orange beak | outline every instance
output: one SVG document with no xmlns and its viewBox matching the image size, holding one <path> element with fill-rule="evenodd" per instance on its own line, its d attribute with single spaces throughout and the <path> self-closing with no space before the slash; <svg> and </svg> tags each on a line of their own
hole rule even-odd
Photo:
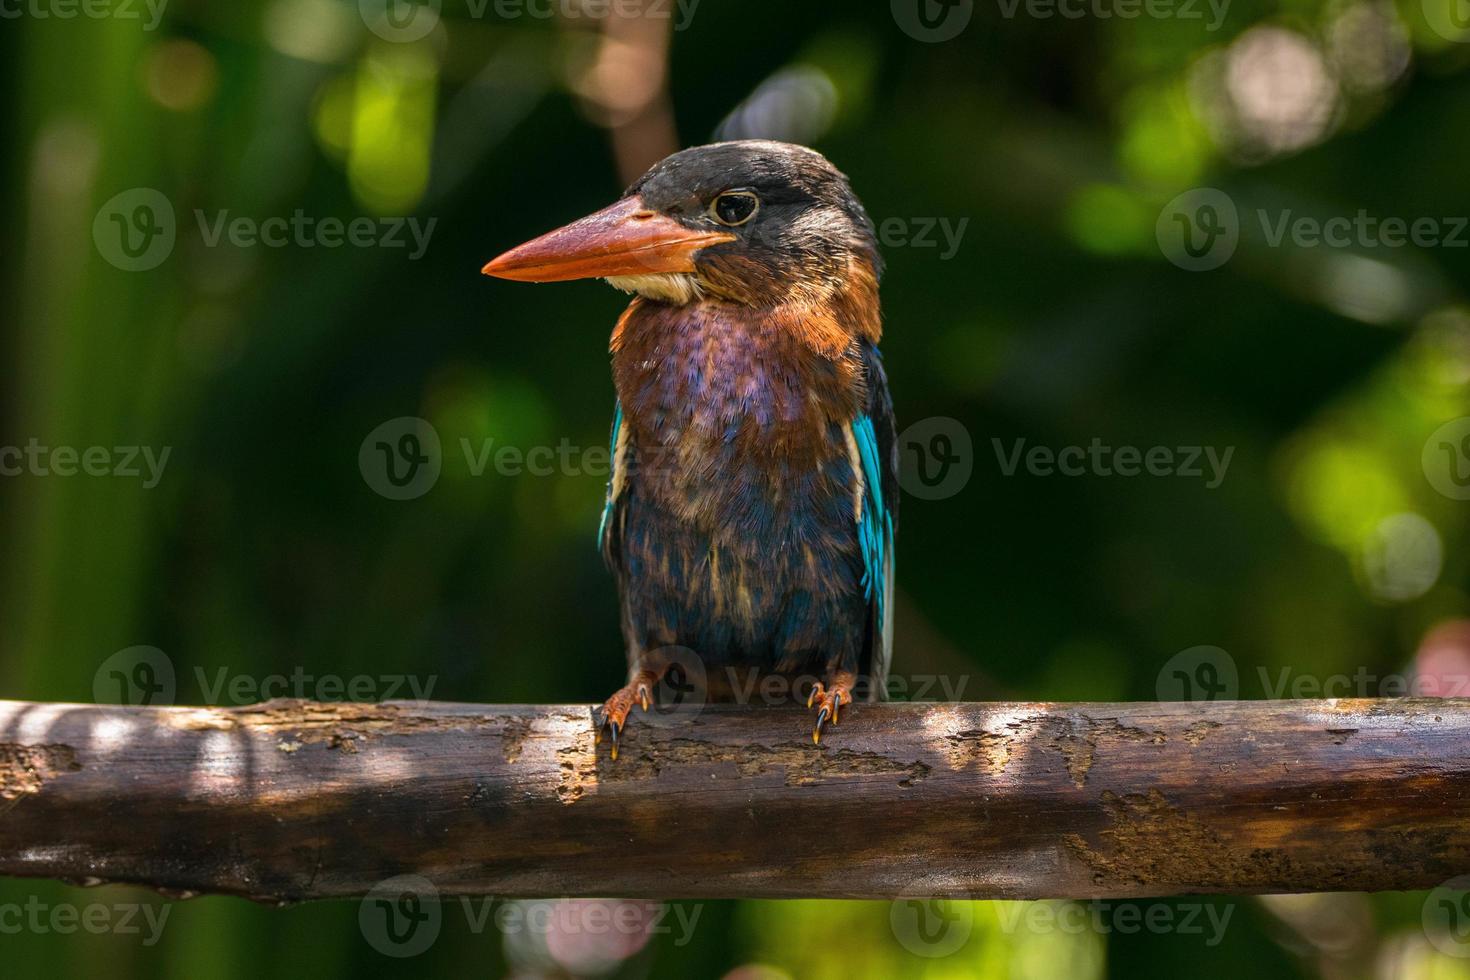
<svg viewBox="0 0 1470 980">
<path fill-rule="evenodd" d="M 636 195 L 516 247 L 483 266 L 483 274 L 505 279 L 530 282 L 551 282 L 590 278 L 694 272 L 694 255 L 707 246 L 735 240 L 735 234 L 689 229 L 671 218 L 648 209 Z"/>
</svg>

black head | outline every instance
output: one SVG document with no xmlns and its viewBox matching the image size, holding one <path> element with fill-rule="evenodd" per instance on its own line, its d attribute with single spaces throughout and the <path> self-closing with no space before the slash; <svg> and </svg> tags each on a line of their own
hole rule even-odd
<svg viewBox="0 0 1470 980">
<path fill-rule="evenodd" d="M 487 274 L 532 281 L 549 281 L 598 276 L 621 288 L 664 302 L 684 303 L 705 295 L 754 306 L 780 305 L 794 294 L 840 287 L 858 263 L 864 276 L 875 280 L 882 268 L 872 223 L 841 172 L 816 151 L 793 144 L 758 139 L 698 146 L 666 157 L 634 183 L 617 204 L 511 251 L 485 266 Z"/>
<path fill-rule="evenodd" d="M 694 258 L 695 272 L 707 289 L 732 299 L 760 304 L 781 298 L 795 283 L 845 276 L 853 260 L 862 259 L 877 273 L 882 269 L 873 224 L 842 173 L 818 152 L 795 144 L 760 140 L 744 140 L 697 147 L 673 154 L 653 167 L 626 191 L 625 197 L 639 196 L 644 206 L 695 230 L 733 234 L 735 239 L 707 247 Z"/>
</svg>

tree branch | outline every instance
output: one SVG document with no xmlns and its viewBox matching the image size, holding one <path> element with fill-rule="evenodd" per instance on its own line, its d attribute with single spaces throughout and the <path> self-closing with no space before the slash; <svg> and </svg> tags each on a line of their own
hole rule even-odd
<svg viewBox="0 0 1470 980">
<path fill-rule="evenodd" d="M 816 747 L 809 738 L 811 715 L 800 710 L 710 707 L 694 715 L 631 715 L 618 762 L 594 744 L 589 707 L 276 701 L 242 708 L 122 707 L 0 702 L 0 873 L 88 882 L 125 881 L 177 892 L 219 892 L 273 901 L 360 895 L 385 877 L 421 873 L 446 894 L 699 898 L 760 896 L 1102 898 L 1210 892 L 1242 893 L 1427 888 L 1470 870 L 1470 700 L 1405 699 L 1191 704 L 891 704 L 854 706 Z"/>
</svg>

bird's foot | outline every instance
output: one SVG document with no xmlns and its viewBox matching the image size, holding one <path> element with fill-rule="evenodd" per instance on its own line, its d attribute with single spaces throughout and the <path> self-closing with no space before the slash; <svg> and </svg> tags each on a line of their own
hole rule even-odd
<svg viewBox="0 0 1470 980">
<path fill-rule="evenodd" d="M 616 760 L 618 756 L 619 739 L 625 726 L 627 716 L 636 703 L 646 713 L 652 702 L 652 692 L 658 677 L 646 672 L 636 677 L 632 682 L 613 694 L 602 706 L 594 719 L 596 730 L 595 744 L 600 744 L 605 732 L 611 736 L 611 759 Z"/>
<path fill-rule="evenodd" d="M 835 727 L 839 722 L 840 707 L 844 704 L 851 705 L 853 701 L 852 690 L 855 680 L 851 673 L 841 672 L 830 677 L 828 685 L 818 681 L 813 688 L 807 702 L 808 707 L 817 709 L 817 718 L 812 734 L 813 744 L 820 744 L 823 725 L 829 721 Z"/>
</svg>

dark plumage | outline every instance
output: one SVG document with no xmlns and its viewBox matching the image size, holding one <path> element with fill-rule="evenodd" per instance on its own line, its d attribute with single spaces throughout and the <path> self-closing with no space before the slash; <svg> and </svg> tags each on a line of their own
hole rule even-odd
<svg viewBox="0 0 1470 980">
<path fill-rule="evenodd" d="M 756 675 L 775 674 L 815 684 L 809 702 L 819 710 L 814 739 L 853 697 L 881 697 L 891 643 L 892 546 L 898 490 L 892 405 L 878 352 L 880 260 L 871 222 L 841 173 L 814 150 L 768 141 L 742 141 L 688 149 L 657 163 L 610 208 L 506 253 L 485 268 L 491 274 L 537 282 L 596 276 L 637 294 L 611 335 L 612 367 L 618 401 L 613 433 L 613 469 L 600 536 L 604 555 L 618 582 L 630 683 L 606 703 L 601 722 L 617 739 L 631 705 L 648 700 L 665 670 L 689 650 L 699 657 L 715 698 L 755 687 Z"/>
</svg>

